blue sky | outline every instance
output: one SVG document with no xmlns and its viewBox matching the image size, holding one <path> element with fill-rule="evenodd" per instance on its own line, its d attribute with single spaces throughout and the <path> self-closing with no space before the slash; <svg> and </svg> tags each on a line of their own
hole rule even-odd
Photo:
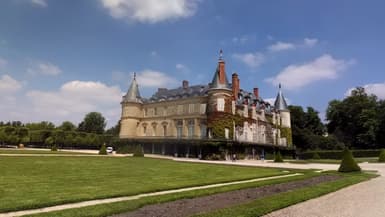
<svg viewBox="0 0 385 217">
<path fill-rule="evenodd" d="M 380 98 L 385 99 L 385 75 L 384 70 L 385 42 L 385 22 L 385 1 L 309 1 L 305 0 L 291 1 L 262 1 L 246 0 L 230 1 L 208 0 L 65 0 L 0 0 L 0 101 L 0 121 L 19 120 L 24 122 L 46 120 L 58 123 L 68 120 L 78 123 L 89 111 L 100 111 L 107 118 L 109 127 L 119 120 L 121 96 L 127 89 L 133 73 L 137 71 L 141 94 L 148 98 L 159 87 L 178 87 L 183 79 L 189 80 L 190 84 L 206 84 L 210 82 L 216 67 L 219 49 L 223 49 L 228 78 L 234 71 L 239 74 L 242 88 L 251 91 L 253 87 L 259 87 L 261 96 L 266 99 L 275 98 L 278 83 L 282 83 L 284 94 L 291 104 L 315 107 L 323 118 L 328 102 L 333 99 L 342 99 L 352 87 L 365 86 L 368 92 L 375 94 Z"/>
</svg>

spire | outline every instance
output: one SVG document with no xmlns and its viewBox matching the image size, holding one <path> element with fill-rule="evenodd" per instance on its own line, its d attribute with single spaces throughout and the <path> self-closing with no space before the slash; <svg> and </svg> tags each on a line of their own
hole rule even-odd
<svg viewBox="0 0 385 217">
<path fill-rule="evenodd" d="M 138 85 L 136 79 L 136 73 L 134 73 L 134 76 L 130 86 L 128 90 L 126 95 L 123 98 L 123 102 L 136 102 L 140 103 L 142 102 L 141 97 L 139 91 Z"/>
<path fill-rule="evenodd" d="M 282 93 L 281 86 L 281 84 L 279 84 L 279 89 L 274 105 L 275 109 L 279 110 L 280 111 L 284 111 L 288 110 L 286 101 Z"/>
<path fill-rule="evenodd" d="M 209 84 L 210 88 L 217 89 L 230 89 L 230 85 L 229 85 L 225 70 L 225 62 L 223 59 L 223 53 L 222 48 L 219 53 L 219 58 L 218 65 L 214 74 L 214 76 L 212 82 Z"/>
<path fill-rule="evenodd" d="M 223 51 L 224 50 L 220 49 L 219 56 L 219 60 L 222 60 L 223 58 Z"/>
</svg>

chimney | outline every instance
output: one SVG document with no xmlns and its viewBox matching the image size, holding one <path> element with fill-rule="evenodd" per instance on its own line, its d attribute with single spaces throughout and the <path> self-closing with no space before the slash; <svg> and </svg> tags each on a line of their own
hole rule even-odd
<svg viewBox="0 0 385 217">
<path fill-rule="evenodd" d="M 237 73 L 233 73 L 232 76 L 232 89 L 234 97 L 234 100 L 237 100 L 238 99 L 239 87 L 240 83 L 239 85 L 239 79 Z"/>
<path fill-rule="evenodd" d="M 254 88 L 253 90 L 254 94 L 257 99 L 259 98 L 259 88 Z"/>
<path fill-rule="evenodd" d="M 189 82 L 187 80 L 183 80 L 182 85 L 183 89 L 187 89 L 189 85 Z"/>
<path fill-rule="evenodd" d="M 218 64 L 219 64 L 219 83 L 221 84 L 225 84 L 225 75 L 226 77 L 225 70 L 225 62 L 222 60 L 220 60 Z"/>
</svg>

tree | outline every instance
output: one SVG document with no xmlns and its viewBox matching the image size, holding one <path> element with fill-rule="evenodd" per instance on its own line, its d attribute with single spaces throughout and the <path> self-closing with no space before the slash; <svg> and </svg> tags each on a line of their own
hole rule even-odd
<svg viewBox="0 0 385 217">
<path fill-rule="evenodd" d="M 378 130 L 379 121 L 376 110 L 377 104 L 377 98 L 373 95 L 367 95 L 363 87 L 358 87 L 352 91 L 350 96 L 341 101 L 337 100 L 330 101 L 326 114 L 327 120 L 329 121 L 327 125 L 329 134 L 336 135 L 337 139 L 349 146 L 356 148 L 373 148 L 376 141 L 376 134 Z"/>
<path fill-rule="evenodd" d="M 72 122 L 68 121 L 64 121 L 58 128 L 64 131 L 73 131 L 77 128 L 76 127 Z"/>
<path fill-rule="evenodd" d="M 86 115 L 83 121 L 79 124 L 78 129 L 80 131 L 91 133 L 102 134 L 106 125 L 106 123 L 105 119 L 102 115 L 101 113 L 95 112 L 91 112 L 87 114 Z"/>
<path fill-rule="evenodd" d="M 324 125 L 321 121 L 318 115 L 318 111 L 311 107 L 307 107 L 306 113 L 301 106 L 293 106 L 288 106 L 291 113 L 291 123 L 293 143 L 297 148 L 301 150 L 314 149 L 332 149 L 336 148 L 337 143 L 333 143 L 334 141 L 332 137 L 325 137 L 323 136 L 326 130 Z"/>
<path fill-rule="evenodd" d="M 110 134 L 116 136 L 118 136 L 120 132 L 120 121 L 118 121 L 118 123 L 114 126 L 110 128 L 107 130 L 106 129 L 106 134 Z"/>
</svg>

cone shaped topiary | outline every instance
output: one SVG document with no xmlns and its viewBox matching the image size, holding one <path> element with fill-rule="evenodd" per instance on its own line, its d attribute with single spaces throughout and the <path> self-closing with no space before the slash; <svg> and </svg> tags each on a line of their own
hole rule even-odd
<svg viewBox="0 0 385 217">
<path fill-rule="evenodd" d="M 283 159 L 280 153 L 280 151 L 277 151 L 275 154 L 274 158 L 274 162 L 283 162 Z"/>
<path fill-rule="evenodd" d="M 321 159 L 319 154 L 317 153 L 319 152 L 315 152 L 312 157 L 312 159 L 318 160 Z"/>
<path fill-rule="evenodd" d="M 385 149 L 381 149 L 379 157 L 378 162 L 385 162 Z"/>
<path fill-rule="evenodd" d="M 338 170 L 340 172 L 350 172 L 361 171 L 361 169 L 358 165 L 354 159 L 352 154 L 350 150 L 346 149 L 343 152 L 342 160 L 340 166 Z"/>
<path fill-rule="evenodd" d="M 133 153 L 133 157 L 144 157 L 144 155 L 143 148 L 139 145 L 137 146 L 136 146 Z"/>
<path fill-rule="evenodd" d="M 56 144 L 53 144 L 51 148 L 51 151 L 58 151 L 57 146 Z"/>
<path fill-rule="evenodd" d="M 107 152 L 105 143 L 103 143 L 99 151 L 99 155 L 107 155 Z"/>
</svg>

